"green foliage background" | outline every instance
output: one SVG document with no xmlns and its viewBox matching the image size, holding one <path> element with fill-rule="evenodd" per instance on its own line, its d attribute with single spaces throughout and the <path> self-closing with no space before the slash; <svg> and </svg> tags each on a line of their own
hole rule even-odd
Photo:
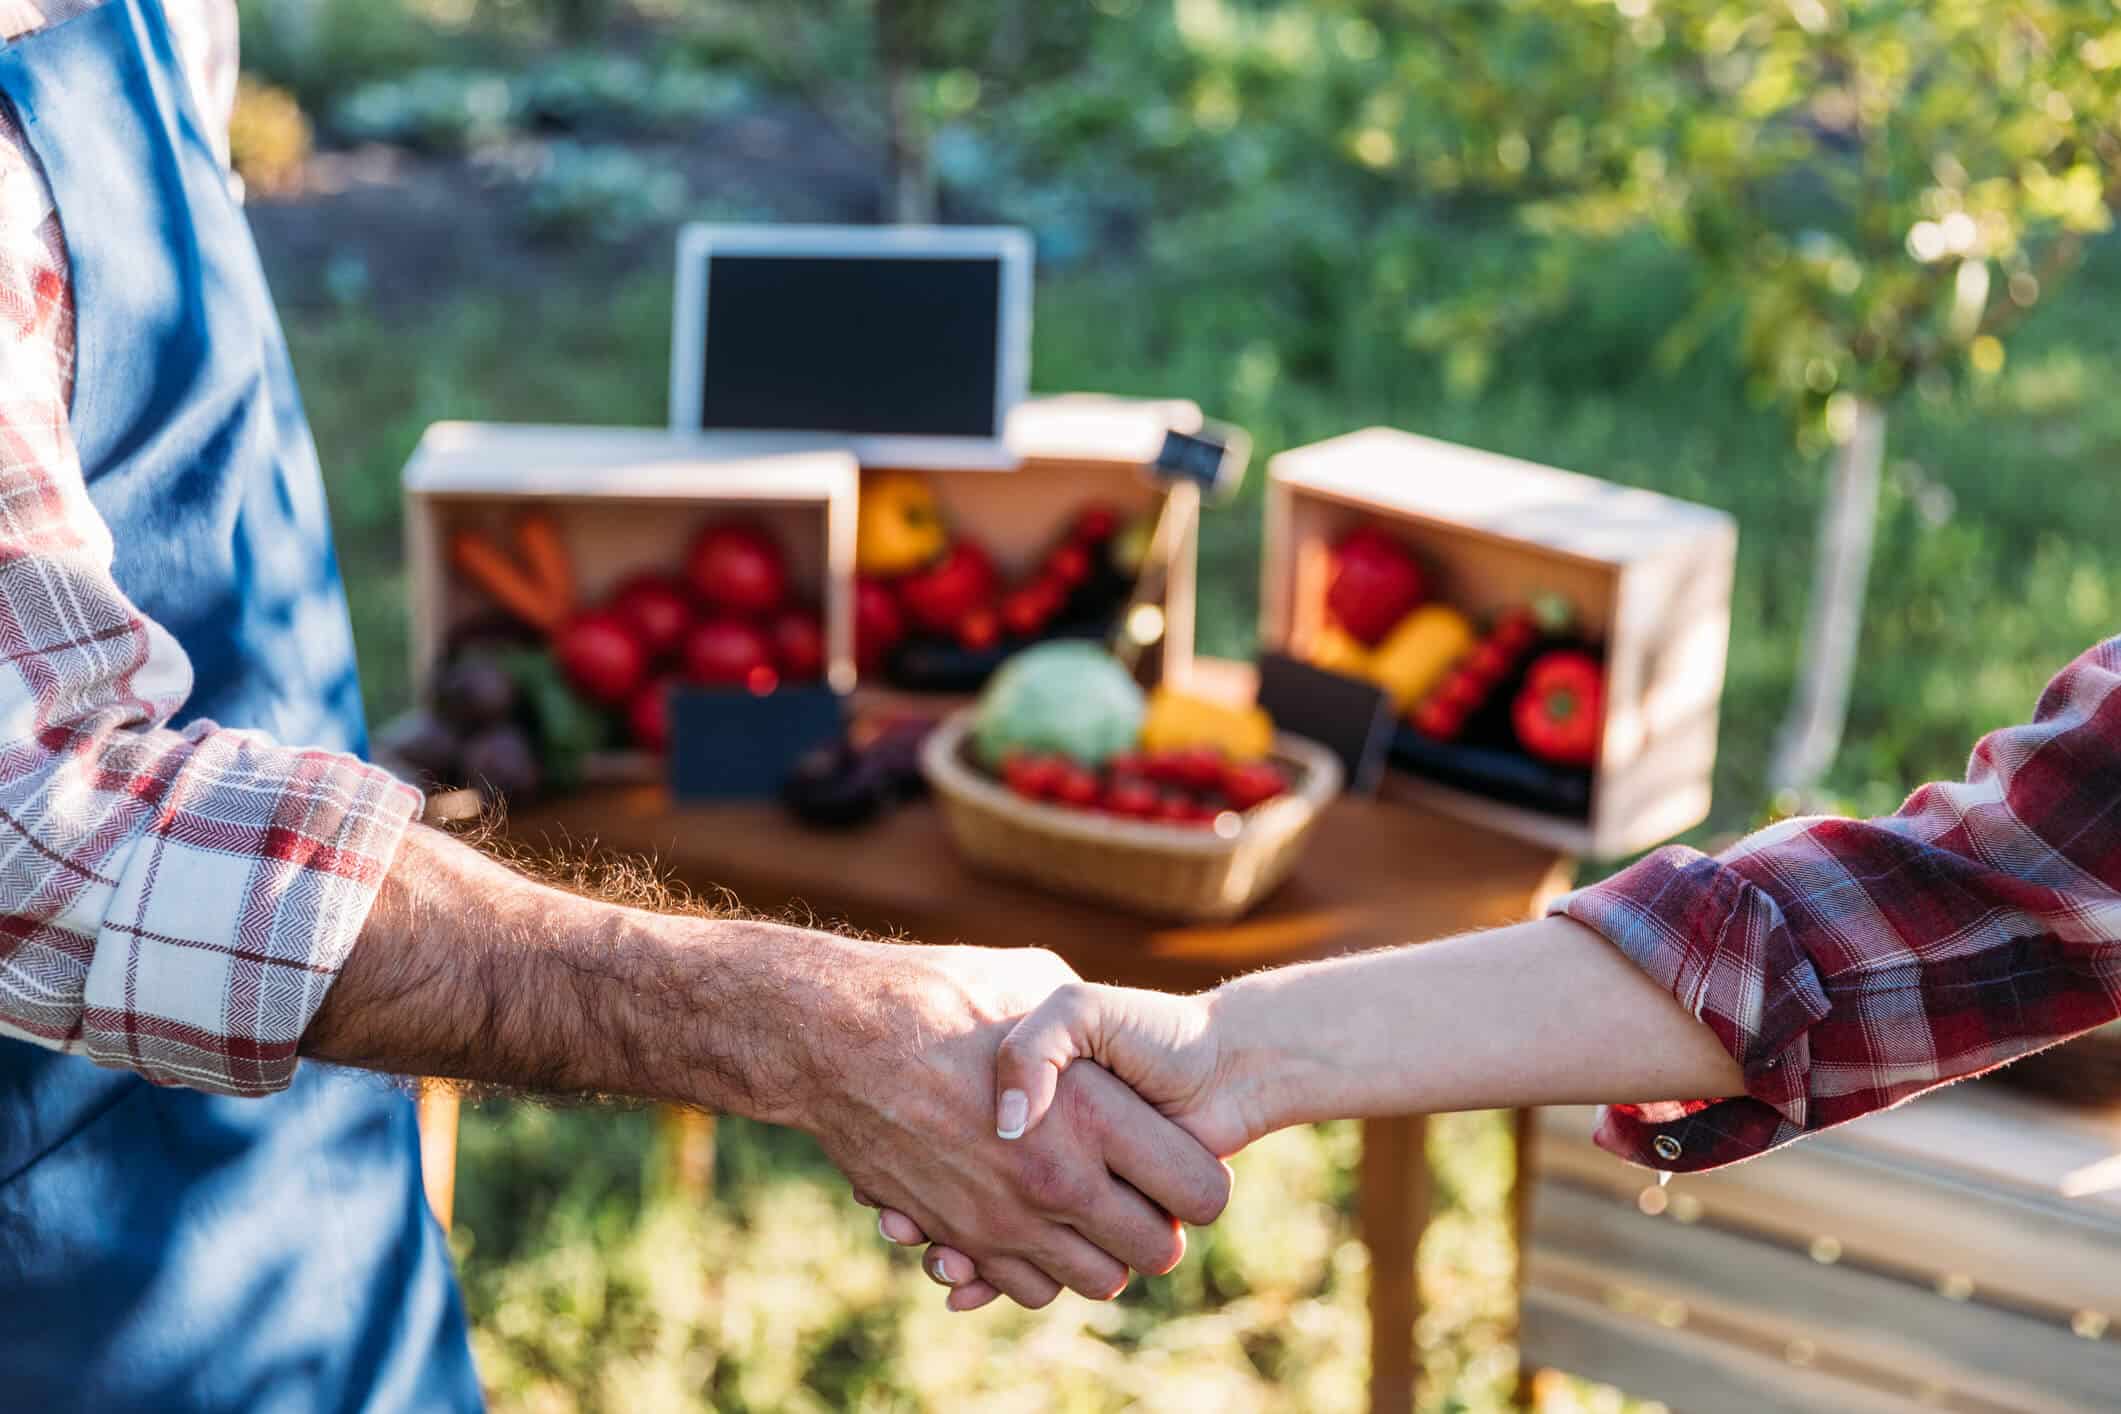
<svg viewBox="0 0 2121 1414">
<path fill-rule="evenodd" d="M 1824 449 L 1816 414 L 1838 390 L 1899 391 L 1853 718 L 1829 787 L 1852 812 L 1888 811 L 1919 781 L 1958 772 L 1978 734 L 2024 716 L 2048 674 L 2117 625 L 2121 426 L 2121 250 L 2101 234 L 2121 30 L 2108 3 L 1723 5 L 1474 0 L 1435 4 L 1099 0 L 1094 4 L 934 7 L 943 37 L 919 52 L 923 129 L 949 216 L 1025 222 L 1040 236 L 1035 384 L 1186 397 L 1254 432 L 1260 454 L 1381 422 L 1712 503 L 1738 516 L 1742 548 L 1714 816 L 1694 842 L 1724 839 L 1762 817 L 1764 763 L 1796 662 Z M 649 1117 L 494 1104 L 466 1116 L 458 1243 L 484 1371 L 497 1409 L 1345 1410 L 1360 1407 L 1365 1276 L 1350 1217 L 1351 1127 L 1287 1133 L 1240 1157 L 1238 1204 L 1171 1279 L 1139 1284 L 1119 1305 L 945 1319 L 918 1271 L 880 1246 L 807 1142 L 744 1124 L 724 1125 L 717 1200 L 696 1208 L 658 1191 Z M 658 196 L 619 230 L 596 225 L 610 193 L 665 165 L 642 141 L 675 121 L 793 103 L 877 144 L 879 0 L 750 7 L 691 0 L 247 0 L 250 65 L 303 100 L 326 144 L 354 137 L 333 115 L 358 111 L 423 149 L 455 155 L 522 138 L 541 94 L 594 96 L 566 137 L 616 145 L 625 160 L 563 155 L 524 236 L 564 241 L 539 274 L 374 301 L 353 258 L 273 268 L 330 481 L 372 712 L 394 712 L 407 694 L 397 472 L 422 428 L 441 417 L 660 423 L 667 352 L 669 219 L 759 197 L 700 187 Z M 1500 1410 L 1509 1366 L 1505 1132 L 1491 1115 L 1438 1122 L 1439 1221 L 1423 1254 L 1427 1410 Z M 1204 528 L 1202 642 L 1211 653 L 1252 647 L 1259 522 L 1254 483 Z M 1805 105 L 1841 90 L 1866 103 L 1889 177 L 1878 195 L 1836 193 L 1851 146 Z M 1973 357 L 1983 327 L 1954 324 L 1959 261 L 1991 265 L 2010 343 Z M 1979 247 L 1917 261 L 1908 230 L 1960 209 L 1975 217 Z M 1908 89 L 1899 57 L 1942 39 L 1950 79 Z M 1561 1385 L 1548 1408 L 1620 1408 L 1619 1396 Z M 599 79 L 605 52 L 628 54 L 654 82 Z M 2033 36 L 2065 30 L 2045 69 L 2025 71 Z M 2015 42 L 2009 82 L 1979 78 Z"/>
</svg>

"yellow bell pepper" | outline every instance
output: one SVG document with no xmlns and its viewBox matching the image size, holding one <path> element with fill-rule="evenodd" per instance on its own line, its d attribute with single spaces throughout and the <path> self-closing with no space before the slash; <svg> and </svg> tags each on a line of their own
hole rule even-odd
<svg viewBox="0 0 2121 1414">
<path fill-rule="evenodd" d="M 1308 660 L 1315 667 L 1353 677 L 1367 679 L 1371 676 L 1372 650 L 1337 625 L 1327 624 L 1313 636 L 1309 645 Z"/>
<path fill-rule="evenodd" d="M 856 566 L 862 574 L 887 577 L 915 570 L 938 559 L 948 547 L 948 535 L 931 487 L 923 477 L 907 473 L 881 472 L 862 477 L 857 511 Z"/>
<path fill-rule="evenodd" d="M 1371 658 L 1369 678 L 1388 693 L 1401 713 L 1415 705 L 1457 661 L 1475 648 L 1478 635 L 1467 617 L 1449 606 L 1432 603 L 1410 612 L 1378 646 Z"/>
<path fill-rule="evenodd" d="M 1273 738 L 1273 724 L 1267 712 L 1256 706 L 1240 708 L 1183 693 L 1162 685 L 1151 693 L 1141 732 L 1142 749 L 1154 753 L 1202 746 L 1215 748 L 1234 760 L 1255 760 L 1267 754 Z"/>
</svg>

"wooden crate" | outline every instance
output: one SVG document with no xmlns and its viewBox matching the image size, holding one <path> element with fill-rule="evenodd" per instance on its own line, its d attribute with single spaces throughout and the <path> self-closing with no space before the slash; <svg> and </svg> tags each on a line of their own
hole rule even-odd
<svg viewBox="0 0 2121 1414">
<path fill-rule="evenodd" d="M 1401 771 L 1389 773 L 1387 791 L 1556 848 L 1599 857 L 1625 856 L 1697 824 L 1707 814 L 1729 627 L 1737 528 L 1729 515 L 1662 495 L 1380 427 L 1284 452 L 1269 461 L 1262 591 L 1262 645 L 1303 657 L 1324 625 L 1332 543 L 1357 523 L 1378 522 L 1416 549 L 1432 572 L 1434 595 L 1483 622 L 1545 590 L 1571 599 L 1584 632 L 1604 644 L 1607 707 L 1600 755 L 1592 771 L 1586 811 L 1575 817 L 1514 805 Z"/>
<path fill-rule="evenodd" d="M 851 454 L 827 450 L 722 458 L 712 438 L 680 438 L 659 429 L 442 422 L 428 429 L 403 472 L 413 682 L 421 701 L 453 628 L 494 608 L 480 591 L 461 582 L 445 562 L 448 535 L 461 527 L 490 531 L 506 538 L 513 517 L 531 505 L 554 510 L 573 562 L 583 604 L 591 604 L 632 571 L 680 569 L 689 542 L 705 524 L 733 515 L 755 520 L 774 534 L 788 556 L 793 582 L 823 612 L 829 681 L 844 690 L 853 682 L 852 576 L 857 469 Z"/>
<path fill-rule="evenodd" d="M 1591 1144 L 1591 1109 L 1546 1110 L 1539 1118 L 1521 1348 L 1528 1366 L 1581 1374 L 1684 1411 L 1773 1411 L 1777 1414 L 1944 1410 L 1983 1414 L 2110 1410 L 2121 1404 L 2121 1323 L 2121 1258 L 2121 1114 L 2092 1115 L 1982 1082 L 1935 1093 L 1900 1109 L 1824 1133 L 1751 1163 L 1659 1182 Z"/>
<path fill-rule="evenodd" d="M 1189 483 L 1167 488 L 1147 473 L 1168 431 L 1194 432 L 1202 428 L 1202 411 L 1191 401 L 1130 399 L 1093 394 L 1031 397 L 1011 412 L 1005 433 L 1019 464 L 1011 471 L 911 467 L 869 468 L 916 472 L 929 478 L 946 520 L 986 549 L 1008 581 L 1030 574 L 1080 510 L 1101 502 L 1132 514 L 1156 508 L 1168 495 L 1181 522 L 1169 562 L 1159 568 L 1165 584 L 1159 601 L 1164 613 L 1164 671 L 1182 675 L 1193 658 L 1199 495 Z"/>
</svg>

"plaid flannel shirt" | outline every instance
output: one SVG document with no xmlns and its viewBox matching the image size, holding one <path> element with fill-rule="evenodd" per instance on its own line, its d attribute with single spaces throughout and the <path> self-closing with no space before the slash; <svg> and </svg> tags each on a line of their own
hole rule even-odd
<svg viewBox="0 0 2121 1414">
<path fill-rule="evenodd" d="M 1976 746 L 1965 781 L 1923 786 L 1896 815 L 1876 820 L 1794 819 L 1761 831 L 1714 858 L 1677 846 L 1653 854 L 1612 879 L 1562 898 L 1554 907 L 1607 937 L 1712 1030 L 1744 1069 L 1744 1097 L 1609 1108 L 1600 1120 L 1599 1141 L 1617 1154 L 1660 1169 L 1690 1171 L 1730 1163 L 1995 1067 L 2121 1015 L 2121 637 L 2089 650 L 2050 682 L 2029 724 L 1992 733 Z"/>
<path fill-rule="evenodd" d="M 73 358 L 73 311 L 65 242 L 47 187 L 7 105 L 0 101 L 0 1032 L 165 1082 L 242 1095 L 282 1089 L 295 1073 L 297 1043 L 353 943 L 420 796 L 385 772 L 357 760 L 199 721 L 179 733 L 166 726 L 191 692 L 191 665 L 175 639 L 131 605 L 112 577 L 112 538 L 88 495 L 68 424 Z M 223 0 L 171 0 L 169 12 L 200 109 L 225 121 L 234 85 L 234 8 Z M 0 0 L 0 38 L 64 20 L 96 0 Z"/>
</svg>

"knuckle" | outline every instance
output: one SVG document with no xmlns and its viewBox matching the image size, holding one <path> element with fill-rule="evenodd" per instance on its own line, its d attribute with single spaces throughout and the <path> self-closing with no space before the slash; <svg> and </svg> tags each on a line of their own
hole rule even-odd
<svg viewBox="0 0 2121 1414">
<path fill-rule="evenodd" d="M 1042 1212 L 1072 1212 L 1084 1205 L 1088 1195 L 1088 1183 L 1081 1174 L 1051 1152 L 1032 1152 L 1019 1162 L 1016 1178 L 1018 1189 L 1029 1206 Z"/>
</svg>

